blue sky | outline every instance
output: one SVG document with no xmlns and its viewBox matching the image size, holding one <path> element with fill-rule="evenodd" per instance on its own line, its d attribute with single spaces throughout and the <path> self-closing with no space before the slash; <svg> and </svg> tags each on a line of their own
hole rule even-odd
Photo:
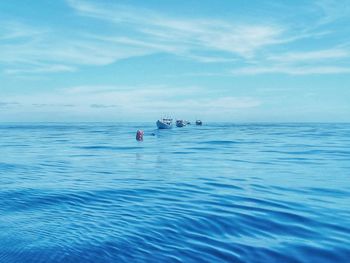
<svg viewBox="0 0 350 263">
<path fill-rule="evenodd" d="M 197 0 L 136 1 L 50 0 L 0 1 L 0 121 L 153 121 L 164 114 L 187 119 L 201 118 L 206 121 L 291 121 L 350 122 L 350 2 L 346 0 L 289 1 Z"/>
</svg>

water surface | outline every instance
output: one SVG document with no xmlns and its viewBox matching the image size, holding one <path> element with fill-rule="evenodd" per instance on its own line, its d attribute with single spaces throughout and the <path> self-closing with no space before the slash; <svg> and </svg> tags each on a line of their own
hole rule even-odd
<svg viewBox="0 0 350 263">
<path fill-rule="evenodd" d="M 156 131 L 153 137 L 154 123 L 132 124 L 123 123 L 11 124 L 2 123 L 0 129 L 0 262 L 227 262 L 349 262 L 350 251 L 350 124 L 237 124 L 217 123 Z M 140 128 L 145 130 L 145 139 L 142 143 L 135 140 L 135 132 Z"/>
</svg>

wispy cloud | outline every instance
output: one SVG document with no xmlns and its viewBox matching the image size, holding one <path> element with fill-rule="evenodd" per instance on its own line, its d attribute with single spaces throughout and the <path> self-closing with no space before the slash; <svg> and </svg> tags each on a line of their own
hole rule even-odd
<svg viewBox="0 0 350 263">
<path fill-rule="evenodd" d="M 77 70 L 75 67 L 63 65 L 46 65 L 41 67 L 39 66 L 38 66 L 34 68 L 24 68 L 8 69 L 4 70 L 4 73 L 7 74 L 16 74 L 21 73 L 30 74 L 47 73 L 66 72 L 73 72 Z"/>
<path fill-rule="evenodd" d="M 350 48 L 349 50 L 342 48 L 331 48 L 333 49 L 319 50 L 314 51 L 296 52 L 290 52 L 277 55 L 273 55 L 267 58 L 269 60 L 281 62 L 285 63 L 296 62 L 303 62 L 318 61 L 334 59 L 346 58 L 350 57 Z"/>
<path fill-rule="evenodd" d="M 256 67 L 245 67 L 232 70 L 232 74 L 237 75 L 249 75 L 264 74 L 268 73 L 269 74 L 276 73 L 280 74 L 299 75 L 325 74 L 337 74 L 350 73 L 350 67 L 334 66 L 276 66 L 260 67 Z"/>
<path fill-rule="evenodd" d="M 58 103 L 54 104 L 54 103 L 49 104 L 45 103 L 32 103 L 31 106 L 36 107 L 43 108 L 54 107 L 63 108 L 67 108 L 65 107 L 72 108 L 76 106 L 73 104 L 66 104 Z"/>
<path fill-rule="evenodd" d="M 18 106 L 21 105 L 17 102 L 12 102 L 0 101 L 0 108 L 6 108 L 11 107 Z"/>
<path fill-rule="evenodd" d="M 298 18 L 293 16 L 293 21 L 284 20 L 281 13 L 274 19 L 259 18 L 253 19 L 241 19 L 237 17 L 225 18 L 201 17 L 195 18 L 176 15 L 137 6 L 123 5 L 113 1 L 65 0 L 75 15 L 86 18 L 93 23 L 97 21 L 104 23 L 108 29 L 102 31 L 88 27 L 68 29 L 64 31 L 57 30 L 54 25 L 48 26 L 34 26 L 16 21 L 5 22 L 0 19 L 0 62 L 3 66 L 2 73 L 10 75 L 29 75 L 49 73 L 67 73 L 77 71 L 84 66 L 103 66 L 112 64 L 125 59 L 163 53 L 170 54 L 179 58 L 200 63 L 225 64 L 224 73 L 230 71 L 229 67 L 234 68 L 235 74 L 260 74 L 276 72 L 286 74 L 300 74 L 300 66 L 295 63 L 309 63 L 313 61 L 314 65 L 309 65 L 303 74 L 316 74 L 313 72 L 326 72 L 330 74 L 347 72 L 347 65 L 332 64 L 332 60 L 349 59 L 349 47 L 331 43 L 322 49 L 312 46 L 314 42 L 320 43 L 323 38 L 333 34 L 332 29 L 323 27 L 341 18 L 344 19 L 349 12 L 349 4 L 343 1 L 337 4 L 332 1 L 324 0 L 308 5 L 312 14 L 317 14 L 317 19 L 309 24 L 293 22 Z M 301 51 L 291 44 L 299 41 L 309 41 L 310 47 L 308 51 Z M 322 61 L 322 65 L 316 64 Z"/>
<path fill-rule="evenodd" d="M 341 19 L 348 18 L 350 13 L 350 5 L 349 1 L 345 0 L 336 0 L 338 1 L 330 0 L 317 0 L 319 1 L 315 1 L 315 5 L 318 10 L 317 10 L 320 14 L 321 18 L 318 23 L 318 25 L 320 25 L 329 24 Z"/>
<path fill-rule="evenodd" d="M 32 37 L 41 35 L 47 31 L 47 29 L 43 28 L 37 29 L 39 28 L 34 28 L 14 20 L 12 21 L 8 21 L 0 20 L 0 40 L 9 42 L 9 41 L 28 38 L 28 37 L 32 38 Z"/>
<path fill-rule="evenodd" d="M 209 19 L 187 19 L 179 17 L 173 17 L 159 13 L 146 9 L 134 8 L 116 4 L 107 6 L 86 1 L 74 0 L 69 0 L 68 3 L 81 15 L 86 16 L 116 24 L 124 24 L 137 33 L 150 45 L 164 47 L 165 43 L 175 53 L 191 53 L 192 50 L 200 48 L 203 49 L 224 51 L 236 55 L 244 57 L 249 57 L 262 47 L 282 42 L 281 37 L 284 29 L 277 25 L 267 24 L 251 24 Z M 145 45 L 144 41 L 141 45 Z"/>
<path fill-rule="evenodd" d="M 254 65 L 244 67 L 240 67 L 233 70 L 231 72 L 237 75 L 248 75 L 274 73 L 294 75 L 328 74 L 342 74 L 350 72 L 350 63 L 347 61 L 350 57 L 350 50 L 345 47 L 337 48 L 334 48 L 314 51 L 294 52 L 289 52 L 268 56 L 262 61 L 260 61 Z"/>
<path fill-rule="evenodd" d="M 107 65 L 119 60 L 136 56 L 143 56 L 149 54 L 154 53 L 154 48 L 144 47 L 140 45 L 132 45 L 129 43 L 114 43 L 108 40 L 94 38 L 86 34 L 78 34 L 72 37 L 68 37 L 63 35 L 56 35 L 54 31 L 46 30 L 41 31 L 16 22 L 16 27 L 13 29 L 9 23 L 2 26 L 7 28 L 4 38 L 9 39 L 11 38 L 11 42 L 4 41 L 0 41 L 0 63 L 6 66 L 3 73 L 8 74 L 36 74 L 47 73 L 70 72 L 76 71 L 81 66 L 88 65 L 92 66 Z"/>
<path fill-rule="evenodd" d="M 117 105 L 113 105 L 99 104 L 91 104 L 90 107 L 94 108 L 98 108 L 102 109 L 107 108 L 115 108 L 119 106 Z"/>
<path fill-rule="evenodd" d="M 139 119 L 152 120 L 165 113 L 169 113 L 179 116 L 209 116 L 217 114 L 228 114 L 239 110 L 259 107 L 262 102 L 256 98 L 241 96 L 217 96 L 213 97 L 208 94 L 208 90 L 198 87 L 189 87 L 183 88 L 158 86 L 138 87 L 96 86 L 80 86 L 62 89 L 53 92 L 27 95 L 13 95 L 12 99 L 20 102 L 20 109 L 15 110 L 18 111 L 41 115 L 39 111 L 55 113 L 55 116 L 64 113 L 70 116 L 79 115 L 81 119 L 87 119 L 91 116 L 110 117 L 117 114 L 121 119 L 126 116 L 131 119 Z"/>
</svg>

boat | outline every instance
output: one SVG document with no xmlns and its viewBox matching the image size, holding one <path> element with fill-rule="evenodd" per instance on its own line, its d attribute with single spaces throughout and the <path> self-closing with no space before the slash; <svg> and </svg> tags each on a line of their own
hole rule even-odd
<svg viewBox="0 0 350 263">
<path fill-rule="evenodd" d="M 197 125 L 201 126 L 202 125 L 202 121 L 200 120 L 196 120 L 195 124 L 196 122 L 196 126 Z"/>
<path fill-rule="evenodd" d="M 185 121 L 185 125 L 190 125 L 192 123 L 189 121 L 185 120 L 184 123 Z"/>
<path fill-rule="evenodd" d="M 159 120 L 157 120 L 156 124 L 159 130 L 160 129 L 171 129 L 172 127 L 172 119 L 170 118 L 163 118 Z"/>
<path fill-rule="evenodd" d="M 182 127 L 186 126 L 187 122 L 186 124 L 186 121 L 182 120 L 176 120 L 176 126 L 178 127 Z"/>
</svg>

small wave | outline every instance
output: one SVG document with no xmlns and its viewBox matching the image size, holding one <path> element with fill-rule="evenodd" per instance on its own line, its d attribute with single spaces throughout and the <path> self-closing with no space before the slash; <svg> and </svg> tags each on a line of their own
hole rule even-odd
<svg viewBox="0 0 350 263">
<path fill-rule="evenodd" d="M 203 141 L 199 143 L 204 144 L 220 145 L 226 145 L 237 144 L 241 143 L 237 141 L 221 140 L 214 140 L 210 141 Z"/>
<path fill-rule="evenodd" d="M 115 151 L 122 150 L 133 150 L 142 148 L 143 147 L 129 146 L 105 146 L 95 145 L 97 146 L 91 145 L 93 146 L 81 146 L 75 147 L 79 149 L 94 150 L 111 150 Z"/>
</svg>

